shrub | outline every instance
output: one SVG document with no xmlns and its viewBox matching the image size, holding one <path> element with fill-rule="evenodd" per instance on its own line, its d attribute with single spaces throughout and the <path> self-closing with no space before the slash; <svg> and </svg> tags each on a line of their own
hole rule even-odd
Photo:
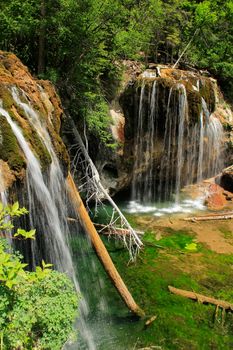
<svg viewBox="0 0 233 350">
<path fill-rule="evenodd" d="M 42 266 L 37 266 L 35 272 L 30 272 L 25 270 L 26 264 L 22 263 L 22 258 L 19 253 L 13 252 L 6 242 L 6 237 L 14 227 L 9 218 L 22 215 L 28 212 L 25 208 L 19 208 L 18 203 L 5 207 L 0 202 L 0 229 L 1 233 L 0 248 L 0 337 L 0 350 L 26 349 L 55 350 L 61 349 L 64 343 L 72 333 L 72 326 L 77 311 L 78 297 L 75 291 L 72 283 L 65 274 L 51 270 L 51 264 L 46 264 L 42 260 Z M 34 239 L 35 230 L 27 231 L 18 228 L 14 238 L 20 236 L 26 239 Z"/>
</svg>

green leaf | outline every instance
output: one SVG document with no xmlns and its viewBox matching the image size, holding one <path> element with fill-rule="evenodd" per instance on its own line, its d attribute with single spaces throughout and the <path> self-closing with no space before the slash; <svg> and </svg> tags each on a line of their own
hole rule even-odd
<svg viewBox="0 0 233 350">
<path fill-rule="evenodd" d="M 12 205 L 12 211 L 15 212 L 19 209 L 19 202 L 18 201 L 16 202 Z"/>
<path fill-rule="evenodd" d="M 43 269 L 48 268 L 53 266 L 53 264 L 47 264 L 43 261 L 45 260 L 42 260 L 42 265 Z"/>
</svg>

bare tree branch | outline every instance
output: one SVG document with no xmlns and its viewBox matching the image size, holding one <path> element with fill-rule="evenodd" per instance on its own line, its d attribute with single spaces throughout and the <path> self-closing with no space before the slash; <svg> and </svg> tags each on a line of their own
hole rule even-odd
<svg viewBox="0 0 233 350">
<path fill-rule="evenodd" d="M 76 153 L 73 159 L 72 168 L 73 174 L 77 174 L 77 169 L 81 167 L 83 175 L 81 179 L 81 184 L 78 188 L 85 194 L 87 207 L 89 210 L 89 205 L 91 201 L 95 201 L 95 210 L 97 213 L 100 206 L 105 207 L 101 200 L 107 200 L 113 209 L 109 222 L 105 227 L 110 233 L 122 240 L 129 252 L 130 260 L 134 260 L 139 250 L 143 246 L 142 242 L 135 231 L 131 226 L 128 221 L 108 193 L 101 183 L 100 177 L 98 172 L 88 153 L 86 148 L 78 131 L 71 117 L 67 115 L 77 144 L 72 145 L 71 149 L 76 149 Z M 130 233 L 127 235 L 117 235 L 118 228 L 125 229 Z M 109 215 L 106 210 L 107 215 Z"/>
</svg>

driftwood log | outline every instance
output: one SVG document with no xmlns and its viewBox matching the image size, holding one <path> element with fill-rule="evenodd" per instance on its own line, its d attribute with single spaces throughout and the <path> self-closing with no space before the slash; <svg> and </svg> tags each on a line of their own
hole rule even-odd
<svg viewBox="0 0 233 350">
<path fill-rule="evenodd" d="M 185 221 L 190 221 L 194 222 L 201 221 L 220 220 L 224 220 L 233 219 L 233 211 L 228 211 L 230 212 L 226 212 L 217 214 L 211 214 L 203 216 L 199 216 L 193 217 L 184 218 Z"/>
<path fill-rule="evenodd" d="M 203 303 L 212 304 L 223 309 L 227 311 L 233 312 L 233 304 L 232 304 L 228 302 L 203 295 L 193 292 L 187 291 L 182 289 L 178 289 L 174 287 L 170 286 L 168 286 L 169 291 L 174 294 L 184 297 L 194 300 L 199 301 L 197 302 Z"/>
<path fill-rule="evenodd" d="M 82 226 L 88 236 L 89 236 L 98 256 L 102 263 L 105 269 L 123 300 L 127 306 L 132 312 L 141 317 L 144 316 L 143 310 L 137 305 L 118 272 L 109 255 L 107 250 L 97 232 L 89 216 L 80 196 L 76 186 L 70 173 L 69 172 L 67 179 L 67 185 L 69 190 L 69 194 Z"/>
</svg>

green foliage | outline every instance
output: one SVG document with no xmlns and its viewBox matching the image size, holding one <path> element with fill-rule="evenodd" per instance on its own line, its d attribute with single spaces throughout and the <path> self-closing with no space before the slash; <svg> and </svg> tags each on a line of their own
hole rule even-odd
<svg viewBox="0 0 233 350">
<path fill-rule="evenodd" d="M 192 38 L 191 44 L 180 62 L 191 64 L 201 68 L 207 68 L 218 77 L 228 93 L 229 98 L 232 94 L 233 78 L 232 71 L 233 7 L 232 0 L 216 1 L 205 0 L 201 1 L 193 0 L 142 0 L 138 1 L 128 0 L 66 0 L 46 1 L 24 0 L 22 4 L 19 0 L 10 0 L 0 3 L 0 45 L 2 49 L 13 51 L 30 67 L 33 72 L 38 72 L 39 58 L 43 60 L 44 71 L 39 71 L 40 77 L 50 79 L 57 84 L 65 106 L 76 120 L 86 121 L 104 141 L 108 142 L 108 129 L 109 125 L 107 108 L 108 100 L 111 96 L 112 81 L 118 79 L 122 71 L 116 68 L 122 59 L 136 59 L 141 61 L 173 64 Z M 40 47 L 40 41 L 44 42 L 44 51 Z M 198 34 L 194 35 L 198 28 Z"/>
<path fill-rule="evenodd" d="M 110 127 L 110 121 L 111 121 L 109 113 L 109 108 L 107 102 L 102 98 L 98 95 L 90 92 L 88 94 L 88 91 L 85 95 L 88 104 L 87 109 L 85 114 L 88 127 L 89 127 L 90 131 L 99 137 L 99 138 L 103 143 L 107 144 L 112 141 L 111 139 L 110 132 L 109 134 L 108 130 Z"/>
<path fill-rule="evenodd" d="M 0 244 L 0 328 L 1 350 L 22 349 L 48 349 L 59 350 L 72 332 L 72 325 L 77 311 L 77 297 L 72 283 L 64 274 L 51 270 L 52 264 L 46 264 L 42 259 L 42 266 L 37 266 L 34 272 L 25 271 L 26 264 L 22 262 L 22 257 L 16 252 L 12 252 L 10 248 L 7 244 L 5 238 L 1 238 Z M 18 201 L 17 203 L 4 207 L 0 202 L 0 229 L 3 237 L 9 236 L 14 227 L 10 218 L 18 217 L 29 212 L 24 208 L 20 208 Z M 12 238 L 30 239 L 34 239 L 35 230 L 26 231 L 19 228 Z"/>
<path fill-rule="evenodd" d="M 232 85 L 233 78 L 232 65 L 232 57 L 233 51 L 232 47 L 233 33 L 233 10 L 232 12 L 233 5 L 232 0 L 225 0 L 220 2 L 216 0 L 213 1 L 206 0 L 202 1 L 187 1 L 184 6 L 187 8 L 187 3 L 189 4 L 190 18 L 190 24 L 188 29 L 185 34 L 186 36 L 185 42 L 189 38 L 197 27 L 200 30 L 197 36 L 193 38 L 192 44 L 186 54 L 186 60 L 196 65 L 201 68 L 207 68 L 218 77 L 227 91 Z M 233 97 L 231 93 L 227 92 L 229 97 Z"/>
<path fill-rule="evenodd" d="M 20 216 L 28 213 L 27 209 L 23 208 L 19 208 L 19 204 L 20 203 L 16 202 L 11 206 L 10 205 L 4 206 L 0 201 L 0 230 L 3 231 L 8 231 L 14 228 L 14 226 L 9 218 L 20 217 Z M 22 231 L 26 232 L 23 230 L 22 230 Z"/>
<path fill-rule="evenodd" d="M 10 231 L 14 228 L 14 226 L 12 222 L 9 218 L 14 219 L 12 218 L 23 216 L 21 215 L 28 214 L 28 213 L 27 209 L 19 207 L 19 203 L 15 202 L 12 206 L 10 205 L 4 206 L 0 201 L 0 231 L 1 231 L 5 234 L 6 234 L 10 235 Z M 27 231 L 23 229 L 18 228 L 16 233 L 14 233 L 14 237 L 20 236 L 21 237 L 25 239 L 35 239 L 35 234 L 36 230 L 33 230 Z"/>
<path fill-rule="evenodd" d="M 37 277 L 33 282 L 22 277 L 20 282 L 13 291 L 8 289 L 1 284 L 0 289 L 0 293 L 1 297 L 0 302 L 0 326 L 3 336 L 4 349 L 12 349 L 16 348 L 29 349 L 60 349 L 70 333 L 72 332 L 72 321 L 76 315 L 77 303 L 77 299 L 72 285 L 65 275 L 51 270 L 45 275 Z"/>
</svg>

